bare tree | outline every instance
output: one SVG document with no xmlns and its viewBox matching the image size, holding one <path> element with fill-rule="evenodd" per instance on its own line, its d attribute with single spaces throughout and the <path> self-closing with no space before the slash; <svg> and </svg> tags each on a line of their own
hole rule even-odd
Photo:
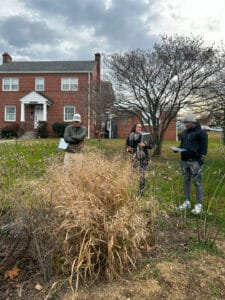
<svg viewBox="0 0 225 300">
<path fill-rule="evenodd" d="M 98 85 L 92 87 L 93 98 L 94 100 L 92 109 L 96 112 L 96 131 L 101 132 L 104 128 L 106 124 L 106 122 L 109 117 L 109 113 L 113 113 L 113 110 L 115 98 L 113 87 L 111 82 L 102 80 L 100 83 L 100 86 Z"/>
<path fill-rule="evenodd" d="M 223 129 L 223 141 L 225 145 L 225 69 L 220 70 L 222 71 L 216 73 L 211 79 L 208 85 L 208 87 L 202 90 L 197 91 L 197 105 L 199 108 L 199 112 L 203 111 L 207 113 L 209 118 L 217 125 L 220 125 Z"/>
<path fill-rule="evenodd" d="M 125 111 L 135 114 L 141 121 L 145 120 L 150 127 L 153 141 L 156 146 L 154 151 L 154 155 L 161 155 L 161 149 L 164 136 L 171 120 L 176 116 L 180 109 L 184 107 L 191 102 L 191 95 L 198 89 L 207 88 L 208 80 L 223 67 L 221 56 L 218 50 L 211 47 L 204 46 L 204 41 L 199 37 L 190 37 L 176 36 L 172 37 L 162 36 L 160 42 L 155 44 L 152 49 L 144 50 L 138 49 L 129 51 L 123 54 L 114 54 L 109 56 L 106 61 L 115 84 L 117 94 L 116 101 L 117 107 Z"/>
</svg>

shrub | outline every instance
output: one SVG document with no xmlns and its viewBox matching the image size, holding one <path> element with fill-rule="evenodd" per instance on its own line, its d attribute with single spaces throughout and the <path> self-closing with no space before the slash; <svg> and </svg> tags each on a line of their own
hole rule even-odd
<svg viewBox="0 0 225 300">
<path fill-rule="evenodd" d="M 39 120 L 37 129 L 38 135 L 41 138 L 47 138 L 48 136 L 48 125 L 46 121 L 40 121 Z"/>
<path fill-rule="evenodd" d="M 39 269 L 46 281 L 54 273 L 68 274 L 71 284 L 76 278 L 76 289 L 80 280 L 88 283 L 103 277 L 110 279 L 121 276 L 125 271 L 134 267 L 148 245 L 150 235 L 149 224 L 153 222 L 154 215 L 149 213 L 155 209 L 142 213 L 139 202 L 134 198 L 133 189 L 135 185 L 130 178 L 130 165 L 118 160 L 108 161 L 99 154 L 92 153 L 90 154 L 79 154 L 77 162 L 72 168 L 70 173 L 65 173 L 62 166 L 54 165 L 45 177 L 41 178 L 37 181 L 26 181 L 23 186 L 19 181 L 18 186 L 13 188 L 11 211 L 13 212 L 15 222 L 18 222 L 17 227 L 26 225 L 26 229 L 30 242 L 28 249 L 33 259 L 38 262 Z"/>
<path fill-rule="evenodd" d="M 14 124 L 13 124 L 6 126 L 1 129 L 1 137 L 3 138 L 7 138 L 18 137 L 20 134 L 20 125 L 16 123 Z"/>
<path fill-rule="evenodd" d="M 52 124 L 52 129 L 55 134 L 59 137 L 63 137 L 65 128 L 67 128 L 65 127 L 69 125 L 65 123 L 61 123 L 57 122 Z"/>
</svg>

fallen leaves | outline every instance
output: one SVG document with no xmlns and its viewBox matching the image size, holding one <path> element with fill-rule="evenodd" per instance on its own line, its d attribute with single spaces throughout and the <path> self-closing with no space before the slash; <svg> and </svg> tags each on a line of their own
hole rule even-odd
<svg viewBox="0 0 225 300">
<path fill-rule="evenodd" d="M 20 271 L 20 269 L 16 267 L 13 268 L 5 272 L 4 277 L 4 279 L 8 279 L 11 280 L 15 277 L 18 276 L 18 275 Z"/>
</svg>

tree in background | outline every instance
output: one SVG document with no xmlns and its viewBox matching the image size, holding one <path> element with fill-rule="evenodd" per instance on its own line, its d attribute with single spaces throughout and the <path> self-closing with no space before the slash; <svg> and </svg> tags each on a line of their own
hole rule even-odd
<svg viewBox="0 0 225 300">
<path fill-rule="evenodd" d="M 172 37 L 162 36 L 160 42 L 154 44 L 153 49 L 141 50 L 142 49 L 131 50 L 123 54 L 113 54 L 107 57 L 106 63 L 110 71 L 110 75 L 116 87 L 116 107 L 126 112 L 132 113 L 138 117 L 142 123 L 147 123 L 150 127 L 152 138 L 155 145 L 154 155 L 161 155 L 161 149 L 163 140 L 166 130 L 171 122 L 180 110 L 192 102 L 192 95 L 198 90 L 207 88 L 210 78 L 224 67 L 224 62 L 218 49 L 212 47 L 204 46 L 204 42 L 202 38 L 198 37 L 185 37 L 176 35 Z"/>
<path fill-rule="evenodd" d="M 223 128 L 223 142 L 225 145 L 225 70 L 223 69 L 214 76 L 213 76 L 210 81 L 207 88 L 197 91 L 197 102 L 198 112 L 202 113 L 203 111 L 208 114 L 208 117 L 212 120 L 214 124 Z"/>
<path fill-rule="evenodd" d="M 93 97 L 94 101 L 92 108 L 96 113 L 96 131 L 101 132 L 101 131 L 106 129 L 106 123 L 109 117 L 109 113 L 113 113 L 113 109 L 115 98 L 113 87 L 111 82 L 102 80 L 100 83 L 100 88 L 99 90 L 99 86 L 93 87 L 92 88 Z"/>
</svg>

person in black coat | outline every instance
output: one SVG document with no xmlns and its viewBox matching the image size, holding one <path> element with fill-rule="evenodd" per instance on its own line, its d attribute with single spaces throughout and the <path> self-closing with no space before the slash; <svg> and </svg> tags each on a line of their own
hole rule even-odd
<svg viewBox="0 0 225 300">
<path fill-rule="evenodd" d="M 184 179 L 184 202 L 177 208 L 180 210 L 184 210 L 187 208 L 191 208 L 190 198 L 191 192 L 191 178 L 195 186 L 196 192 L 196 203 L 194 208 L 191 212 L 194 214 L 198 214 L 202 212 L 203 193 L 202 180 L 202 166 L 207 153 L 208 143 L 208 136 L 205 130 L 202 130 L 200 124 L 196 120 L 193 114 L 187 114 L 183 120 L 186 128 L 181 135 L 181 139 L 180 148 L 185 149 L 181 153 L 181 166 L 182 172 Z"/>
<path fill-rule="evenodd" d="M 145 178 L 145 174 L 150 160 L 150 156 L 148 150 L 148 149 L 152 149 L 152 145 L 150 139 L 150 134 L 146 134 L 147 138 L 144 138 L 144 134 L 145 135 L 142 131 L 142 126 L 140 123 L 136 123 L 132 128 L 129 134 L 126 139 L 126 143 L 125 147 L 127 152 L 131 153 L 131 167 L 132 171 L 136 171 L 138 170 L 140 175 L 139 190 L 139 196 L 142 196 L 144 191 L 145 183 L 146 179 Z"/>
</svg>

